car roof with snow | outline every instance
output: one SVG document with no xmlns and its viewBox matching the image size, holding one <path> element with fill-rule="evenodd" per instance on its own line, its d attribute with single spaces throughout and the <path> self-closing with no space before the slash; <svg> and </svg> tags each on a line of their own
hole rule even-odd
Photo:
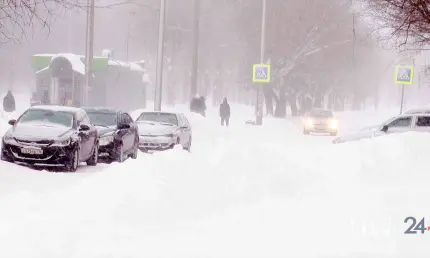
<svg viewBox="0 0 430 258">
<path fill-rule="evenodd" d="M 80 108 L 74 107 L 63 106 L 53 105 L 38 105 L 36 106 L 30 107 L 29 110 L 45 110 L 57 112 L 68 112 L 75 113 L 84 112 L 84 110 Z"/>
<path fill-rule="evenodd" d="M 154 113 L 165 114 L 172 114 L 177 115 L 181 115 L 184 113 L 176 112 L 160 111 L 145 111 L 141 112 L 141 114 L 148 113 L 152 113 L 156 114 Z"/>
<path fill-rule="evenodd" d="M 123 112 L 119 109 L 112 108 L 106 107 L 83 107 L 82 109 L 88 112 L 92 112 L 105 113 L 114 113 Z"/>
<path fill-rule="evenodd" d="M 402 113 L 403 114 L 430 114 L 430 107 L 421 107 L 419 108 L 412 108 L 407 110 Z"/>
</svg>

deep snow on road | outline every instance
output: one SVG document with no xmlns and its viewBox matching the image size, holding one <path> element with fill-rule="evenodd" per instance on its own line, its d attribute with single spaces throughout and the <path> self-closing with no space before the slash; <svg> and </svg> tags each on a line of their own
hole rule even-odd
<svg viewBox="0 0 430 258">
<path fill-rule="evenodd" d="M 94 168 L 83 166 L 74 174 L 37 171 L 0 161 L 0 257 L 70 258 L 145 257 L 397 257 L 430 257 L 426 247 L 430 239 L 428 234 L 404 235 L 407 225 L 403 222 L 406 216 L 415 216 L 418 220 L 430 214 L 430 208 L 425 206 L 430 192 L 426 183 L 429 178 L 426 154 L 430 151 L 428 135 L 412 133 L 382 137 L 376 139 L 338 145 L 331 145 L 332 136 L 303 136 L 301 126 L 287 120 L 265 119 L 263 127 L 245 125 L 244 121 L 252 116 L 252 108 L 233 106 L 233 110 L 242 109 L 235 113 L 230 128 L 220 127 L 216 110 L 209 110 L 207 118 L 186 113 L 193 126 L 193 145 L 191 153 L 178 149 L 152 154 L 140 153 L 138 160 L 128 160 L 122 164 L 100 165 Z M 378 117 L 365 122 L 366 114 L 339 114 L 340 122 L 350 128 L 382 122 Z M 0 120 L 3 132 L 7 129 L 7 122 Z"/>
</svg>

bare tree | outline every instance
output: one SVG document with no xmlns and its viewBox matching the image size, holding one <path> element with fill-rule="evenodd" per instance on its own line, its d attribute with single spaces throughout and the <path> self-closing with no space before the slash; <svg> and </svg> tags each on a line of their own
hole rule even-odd
<svg viewBox="0 0 430 258">
<path fill-rule="evenodd" d="M 401 50 L 418 49 L 424 48 L 430 44 L 430 5 L 428 0 L 365 0 L 366 10 L 370 16 L 376 20 L 377 28 L 381 37 L 384 41 L 388 40 L 392 40 L 397 48 Z"/>
<path fill-rule="evenodd" d="M 26 37 L 30 33 L 32 32 L 35 25 L 39 25 L 44 28 L 49 28 L 49 25 L 56 19 L 58 14 L 63 14 L 65 10 L 76 8 L 81 8 L 85 5 L 79 0 L 3 0 L 0 6 L 0 44 L 11 42 L 15 43 Z"/>
</svg>

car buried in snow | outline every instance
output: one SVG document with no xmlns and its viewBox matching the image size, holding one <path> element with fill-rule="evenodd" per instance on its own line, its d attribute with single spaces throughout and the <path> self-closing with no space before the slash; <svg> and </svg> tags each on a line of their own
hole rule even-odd
<svg viewBox="0 0 430 258">
<path fill-rule="evenodd" d="M 303 131 L 304 135 L 308 135 L 311 133 L 328 133 L 332 136 L 336 136 L 338 132 L 338 121 L 334 117 L 333 112 L 329 110 L 319 109 L 314 109 L 310 111 L 305 115 Z"/>
<path fill-rule="evenodd" d="M 336 144 L 373 138 L 386 135 L 396 133 L 401 133 L 413 131 L 418 132 L 430 132 L 430 113 L 424 111 L 422 112 L 408 112 L 391 118 L 379 125 L 367 127 L 364 128 L 358 132 L 338 137 L 334 139 L 332 143 Z"/>
<path fill-rule="evenodd" d="M 139 146 L 139 136 L 136 123 L 133 120 L 129 114 L 118 109 L 91 107 L 85 107 L 84 110 L 86 111 L 91 122 L 99 131 L 99 157 L 101 162 L 111 163 L 112 161 L 116 161 L 122 163 L 126 158 L 131 157 L 133 160 L 137 158 Z"/>
<path fill-rule="evenodd" d="M 79 108 L 56 106 L 45 106 L 44 105 L 31 107 L 27 110 L 16 120 L 10 120 L 9 124 L 13 126 L 6 132 L 2 139 L 1 154 L 1 160 L 14 163 L 36 167 L 61 167 L 70 172 L 76 172 L 80 162 L 85 162 L 90 166 L 95 166 L 98 162 L 98 134 L 97 130 L 91 123 L 85 111 Z"/>
<path fill-rule="evenodd" d="M 176 145 L 181 145 L 184 150 L 190 151 L 192 140 L 192 133 L 191 126 L 185 115 L 177 113 L 159 112 L 153 111 L 155 112 L 143 112 L 136 120 L 139 129 L 139 149 L 145 152 L 152 151 L 171 149 Z"/>
</svg>

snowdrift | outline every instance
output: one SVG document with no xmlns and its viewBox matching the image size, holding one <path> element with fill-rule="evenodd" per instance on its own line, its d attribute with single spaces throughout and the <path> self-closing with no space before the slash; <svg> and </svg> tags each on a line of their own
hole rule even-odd
<svg viewBox="0 0 430 258">
<path fill-rule="evenodd" d="M 208 111 L 208 118 L 187 111 L 183 108 L 193 127 L 193 144 L 191 154 L 179 148 L 151 155 L 140 153 L 137 160 L 129 160 L 122 164 L 99 165 L 95 168 L 83 166 L 76 174 L 46 173 L 0 162 L 0 257 L 190 257 L 337 257 L 428 258 L 430 253 L 425 247 L 429 241 L 426 234 L 403 235 L 409 224 L 404 223 L 405 217 L 414 216 L 419 220 L 430 215 L 430 207 L 425 207 L 430 190 L 426 185 L 430 178 L 427 169 L 430 135 L 422 133 L 407 133 L 336 145 L 331 145 L 331 137 L 308 137 L 294 131 L 291 124 L 268 119 L 264 127 L 248 126 L 242 122 L 232 123 L 230 128 L 220 127 L 216 110 Z"/>
</svg>

